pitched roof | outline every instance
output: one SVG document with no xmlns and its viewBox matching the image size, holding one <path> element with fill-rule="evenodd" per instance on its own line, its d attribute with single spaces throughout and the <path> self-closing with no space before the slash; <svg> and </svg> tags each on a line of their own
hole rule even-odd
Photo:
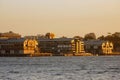
<svg viewBox="0 0 120 80">
<path fill-rule="evenodd" d="M 87 40 L 89 41 L 84 41 L 85 45 L 103 45 L 101 44 L 107 42 L 108 41 L 98 40 Z"/>
<path fill-rule="evenodd" d="M 11 43 L 20 42 L 24 42 L 26 40 L 23 38 L 19 38 L 21 39 L 0 39 L 0 43 L 8 42 Z"/>
<path fill-rule="evenodd" d="M 51 39 L 43 38 L 39 38 L 38 41 L 70 41 L 74 39 L 72 38 L 57 38 Z"/>
</svg>

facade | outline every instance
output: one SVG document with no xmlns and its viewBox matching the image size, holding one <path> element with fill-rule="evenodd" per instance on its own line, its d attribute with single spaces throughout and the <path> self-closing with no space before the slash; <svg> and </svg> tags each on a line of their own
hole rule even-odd
<svg viewBox="0 0 120 80">
<path fill-rule="evenodd" d="M 72 53 L 84 53 L 85 52 L 84 49 L 84 43 L 81 41 L 77 39 L 69 38 L 56 38 L 52 39 L 42 38 L 40 39 L 39 37 L 38 42 L 39 46 L 38 46 L 40 50 L 41 53 L 50 53 L 57 54 Z"/>
<path fill-rule="evenodd" d="M 7 55 L 13 54 L 17 55 L 18 54 L 34 54 L 37 50 L 37 46 L 38 44 L 36 40 L 27 39 L 21 38 L 19 39 L 0 39 L 0 55 L 4 55 L 9 54 Z"/>
<path fill-rule="evenodd" d="M 107 41 L 97 40 L 91 40 L 87 41 L 84 41 L 85 45 L 85 51 L 89 53 L 95 54 L 96 56 L 96 54 L 101 55 L 108 55 L 113 54 L 113 43 Z"/>
</svg>

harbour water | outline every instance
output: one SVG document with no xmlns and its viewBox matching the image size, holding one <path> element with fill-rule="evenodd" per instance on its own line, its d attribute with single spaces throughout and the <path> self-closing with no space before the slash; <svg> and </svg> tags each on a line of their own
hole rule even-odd
<svg viewBox="0 0 120 80">
<path fill-rule="evenodd" d="M 0 80 L 120 80 L 120 56 L 89 56 L 83 57 L 85 56 L 81 56 L 77 57 L 0 57 Z"/>
</svg>

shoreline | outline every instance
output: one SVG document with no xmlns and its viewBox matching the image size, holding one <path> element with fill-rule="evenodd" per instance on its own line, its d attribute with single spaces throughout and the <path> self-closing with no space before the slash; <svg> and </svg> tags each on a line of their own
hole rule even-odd
<svg viewBox="0 0 120 80">
<path fill-rule="evenodd" d="M 112 54 L 106 54 L 98 55 L 94 55 L 90 53 L 69 53 L 59 54 L 45 53 L 38 53 L 36 54 L 37 53 L 33 54 L 0 54 L 0 57 L 45 57 L 58 56 L 66 56 L 64 57 L 71 56 L 120 56 L 120 53 L 118 51 L 116 54 L 116 52 Z"/>
</svg>

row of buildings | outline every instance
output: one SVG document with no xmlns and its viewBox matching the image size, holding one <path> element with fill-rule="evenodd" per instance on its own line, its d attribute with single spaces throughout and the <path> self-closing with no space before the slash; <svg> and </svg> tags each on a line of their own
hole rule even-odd
<svg viewBox="0 0 120 80">
<path fill-rule="evenodd" d="M 42 56 L 46 55 L 53 56 L 51 55 L 55 56 L 64 55 L 70 56 L 68 55 L 88 55 L 86 54 L 91 55 L 112 55 L 113 53 L 113 45 L 112 43 L 107 41 L 95 40 L 83 41 L 79 39 L 75 38 L 51 38 L 53 39 L 49 38 L 40 38 L 36 39 L 24 38 L 18 37 L 16 38 L 0 38 L 0 56 L 39 56 L 44 55 Z M 11 32 L 10 33 L 11 35 Z"/>
</svg>

